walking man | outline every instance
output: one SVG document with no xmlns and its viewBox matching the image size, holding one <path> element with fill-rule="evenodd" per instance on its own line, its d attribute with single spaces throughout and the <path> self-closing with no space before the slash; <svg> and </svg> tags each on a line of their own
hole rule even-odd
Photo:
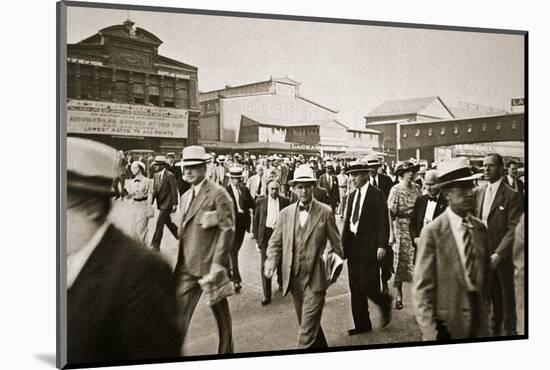
<svg viewBox="0 0 550 370">
<path fill-rule="evenodd" d="M 199 282 L 203 277 L 222 272 L 222 276 L 228 276 L 230 254 L 234 235 L 235 223 L 233 208 L 230 198 L 224 188 L 207 178 L 206 173 L 207 154 L 202 146 L 187 146 L 182 153 L 182 164 L 185 176 L 192 186 L 182 197 L 183 217 L 180 231 L 178 259 L 175 270 L 176 286 L 176 298 L 178 313 L 178 322 L 180 330 L 184 339 L 195 308 L 203 292 Z M 232 328 L 231 316 L 227 299 L 223 298 L 211 306 L 219 331 L 219 343 L 218 354 L 233 353 Z"/>
<path fill-rule="evenodd" d="M 276 180 L 271 180 L 268 184 L 268 197 L 259 197 L 256 201 L 253 226 L 253 235 L 255 239 L 261 255 L 261 274 L 263 293 L 262 305 L 268 305 L 271 301 L 271 278 L 265 277 L 264 270 L 264 265 L 267 258 L 267 248 L 269 240 L 278 221 L 280 211 L 290 204 L 289 199 L 279 195 L 280 183 Z M 279 288 L 282 292 L 282 271 L 281 260 L 277 266 L 277 280 Z"/>
<path fill-rule="evenodd" d="M 274 231 L 268 243 L 267 258 L 265 265 L 265 276 L 270 279 L 282 258 L 283 296 L 291 292 L 300 327 L 298 335 L 298 348 L 324 348 L 328 346 L 325 336 L 321 327 L 321 318 L 325 300 L 326 290 L 329 284 L 322 260 L 323 252 L 328 248 L 327 252 L 336 253 L 339 257 L 343 254 L 340 238 L 333 213 L 329 206 L 323 204 L 313 198 L 313 190 L 317 182 L 312 169 L 307 166 L 302 166 L 295 170 L 293 180 L 289 182 L 298 198 L 298 202 L 290 205 L 281 211 Z"/>
<path fill-rule="evenodd" d="M 345 258 L 347 258 L 352 310 L 355 327 L 347 332 L 350 336 L 371 331 L 372 327 L 368 306 L 368 298 L 380 308 L 382 315 L 382 327 L 387 326 L 391 319 L 391 307 L 392 297 L 387 293 L 382 293 L 380 287 L 380 266 L 388 255 L 389 223 L 388 211 L 385 199 L 381 191 L 369 183 L 369 174 L 372 168 L 364 161 L 356 161 L 351 163 L 347 172 L 350 176 L 356 190 L 349 197 L 346 215 L 343 227 L 342 236 Z"/>
<path fill-rule="evenodd" d="M 171 219 L 170 215 L 176 211 L 178 204 L 178 191 L 176 181 L 174 174 L 166 169 L 167 161 L 164 156 L 157 156 L 152 164 L 155 172 L 154 179 L 154 185 L 152 203 L 156 200 L 159 213 L 156 224 L 156 228 L 152 240 L 152 246 L 155 251 L 160 252 L 160 245 L 163 235 L 165 224 L 176 239 L 178 236 L 178 229 Z"/>
<path fill-rule="evenodd" d="M 426 341 L 485 337 L 489 335 L 488 329 L 489 319 L 489 261 L 488 234 L 485 225 L 477 218 L 471 215 L 475 209 L 474 180 L 479 177 L 470 170 L 468 161 L 464 158 L 446 159 L 439 167 L 439 186 L 448 204 L 446 211 L 423 228 L 418 248 L 412 288 L 413 302 L 416 318 L 422 332 L 422 338 Z"/>
<path fill-rule="evenodd" d="M 340 197 L 337 178 L 334 174 L 334 167 L 332 162 L 328 162 L 326 165 L 326 170 L 325 174 L 321 175 L 319 181 L 319 187 L 323 188 L 327 192 L 329 200 L 329 204 L 335 214 Z"/>
</svg>

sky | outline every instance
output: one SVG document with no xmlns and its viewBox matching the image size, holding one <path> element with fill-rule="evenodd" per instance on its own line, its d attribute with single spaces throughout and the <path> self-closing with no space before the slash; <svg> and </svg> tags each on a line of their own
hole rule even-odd
<svg viewBox="0 0 550 370">
<path fill-rule="evenodd" d="M 128 17 L 139 27 L 151 32 L 164 42 L 159 49 L 160 54 L 198 67 L 199 91 L 208 91 L 222 88 L 226 85 L 233 86 L 287 76 L 301 83 L 300 90 L 303 96 L 339 112 L 337 118 L 347 126 L 360 127 L 364 125 L 364 116 L 386 100 L 439 96 L 449 106 L 458 106 L 459 102 L 473 103 L 510 111 L 510 99 L 524 96 L 524 41 L 522 36 L 455 31 L 410 29 L 391 27 L 258 19 L 118 10 L 69 7 L 67 14 L 67 43 L 76 43 L 106 27 L 123 23 Z"/>
</svg>

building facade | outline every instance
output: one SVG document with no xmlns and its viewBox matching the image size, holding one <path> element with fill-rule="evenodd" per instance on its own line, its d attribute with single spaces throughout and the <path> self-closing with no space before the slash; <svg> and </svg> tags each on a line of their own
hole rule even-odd
<svg viewBox="0 0 550 370">
<path fill-rule="evenodd" d="M 197 67 L 159 55 L 158 50 L 162 41 L 146 30 L 134 27 L 134 23 L 128 20 L 121 25 L 116 25 L 102 29 L 98 33 L 75 44 L 67 44 L 67 96 L 68 100 L 67 135 L 84 137 L 100 141 L 121 150 L 146 149 L 161 153 L 173 151 L 178 153 L 186 145 L 199 143 L 199 113 Z"/>
</svg>

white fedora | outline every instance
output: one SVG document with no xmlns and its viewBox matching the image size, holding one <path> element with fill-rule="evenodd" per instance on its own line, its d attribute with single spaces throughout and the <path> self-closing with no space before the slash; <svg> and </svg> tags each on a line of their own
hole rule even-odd
<svg viewBox="0 0 550 370">
<path fill-rule="evenodd" d="M 182 158 L 181 163 L 183 167 L 189 166 L 193 166 L 207 163 L 208 159 L 205 149 L 201 146 L 191 146 L 185 147 L 182 151 Z"/>
<path fill-rule="evenodd" d="M 442 188 L 454 183 L 472 181 L 481 178 L 484 174 L 474 174 L 470 167 L 468 160 L 464 157 L 457 157 L 445 160 L 439 164 L 437 171 L 439 179 L 438 184 L 434 187 Z"/>
<path fill-rule="evenodd" d="M 293 180 L 288 181 L 289 185 L 293 185 L 296 183 L 315 183 L 318 181 L 317 180 L 312 169 L 309 165 L 301 165 L 295 170 Z"/>
</svg>

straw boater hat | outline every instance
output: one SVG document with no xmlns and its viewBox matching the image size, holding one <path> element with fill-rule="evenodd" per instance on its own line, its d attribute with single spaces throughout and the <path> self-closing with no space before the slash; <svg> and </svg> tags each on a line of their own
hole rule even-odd
<svg viewBox="0 0 550 370">
<path fill-rule="evenodd" d="M 375 154 L 368 154 L 362 159 L 367 165 L 368 166 L 372 168 L 381 166 L 381 163 L 377 155 Z"/>
<path fill-rule="evenodd" d="M 415 172 L 419 170 L 419 164 L 417 164 L 410 160 L 406 160 L 398 163 L 395 173 L 398 177 L 402 172 L 411 171 Z"/>
<path fill-rule="evenodd" d="M 142 169 L 142 173 L 145 173 L 146 171 L 146 167 L 144 163 L 138 160 L 137 160 L 133 162 L 132 161 L 131 168 L 132 170 L 138 167 L 140 167 Z"/>
<path fill-rule="evenodd" d="M 166 154 L 166 158 L 175 158 L 175 153 L 171 152 L 170 152 Z"/>
<path fill-rule="evenodd" d="M 239 166 L 234 166 L 230 168 L 228 174 L 227 172 L 227 177 L 232 178 L 241 178 L 244 176 L 243 173 L 243 168 Z"/>
<path fill-rule="evenodd" d="M 225 162 L 225 156 L 223 155 L 219 155 L 216 159 L 216 160 L 218 163 L 222 163 Z"/>
<path fill-rule="evenodd" d="M 316 179 L 313 171 L 309 165 L 301 165 L 295 170 L 293 179 L 289 181 L 288 180 L 288 184 L 292 186 L 297 183 L 317 183 L 317 179 Z"/>
<path fill-rule="evenodd" d="M 155 157 L 152 163 L 153 165 L 158 164 L 163 164 L 163 165 L 167 164 L 167 160 L 165 156 L 160 155 Z"/>
<path fill-rule="evenodd" d="M 458 157 L 445 160 L 439 164 L 437 172 L 439 177 L 438 184 L 434 187 L 443 188 L 447 187 L 451 184 L 458 183 L 472 182 L 474 180 L 481 178 L 484 174 L 474 174 L 470 167 L 468 160 L 463 157 Z"/>
<path fill-rule="evenodd" d="M 113 193 L 112 182 L 114 177 L 116 177 L 115 167 L 116 149 L 98 142 L 86 139 L 71 137 L 67 137 L 67 188 L 76 191 L 100 195 L 109 196 Z"/>
<path fill-rule="evenodd" d="M 349 174 L 359 172 L 367 172 L 379 166 L 379 162 L 377 158 L 375 162 L 371 160 L 370 162 L 364 159 L 362 160 L 352 161 L 346 171 L 346 174 Z"/>
<path fill-rule="evenodd" d="M 203 146 L 187 146 L 182 151 L 182 158 L 181 162 L 183 167 L 193 166 L 197 165 L 206 164 L 208 160 L 208 156 Z"/>
</svg>

